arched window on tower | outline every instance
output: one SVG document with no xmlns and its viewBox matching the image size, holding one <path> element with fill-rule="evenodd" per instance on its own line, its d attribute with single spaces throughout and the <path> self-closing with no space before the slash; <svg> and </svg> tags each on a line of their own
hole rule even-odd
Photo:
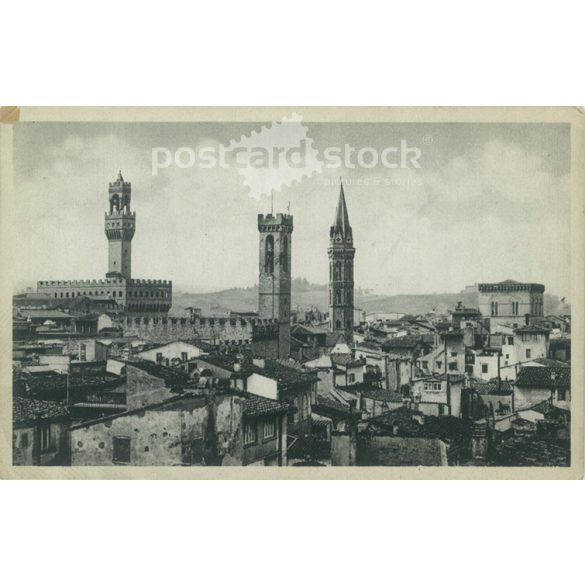
<svg viewBox="0 0 585 585">
<path fill-rule="evenodd" d="M 281 263 L 282 269 L 285 273 L 289 273 L 289 245 L 287 236 L 284 236 L 282 242 L 282 250 L 281 254 L 282 256 Z"/>
<path fill-rule="evenodd" d="M 341 329 L 341 322 L 340 320 L 336 320 L 336 329 Z"/>
<path fill-rule="evenodd" d="M 346 280 L 352 280 L 352 262 L 348 260 L 345 264 L 345 270 Z"/>
<path fill-rule="evenodd" d="M 342 303 L 342 292 L 341 290 L 337 290 L 336 293 L 336 304 L 341 305 Z"/>
<path fill-rule="evenodd" d="M 274 270 L 274 238 L 272 235 L 268 235 L 266 239 L 265 246 L 265 273 L 272 274 Z"/>
<path fill-rule="evenodd" d="M 342 278 L 342 265 L 340 261 L 337 261 L 335 264 L 335 280 L 341 280 Z"/>
</svg>

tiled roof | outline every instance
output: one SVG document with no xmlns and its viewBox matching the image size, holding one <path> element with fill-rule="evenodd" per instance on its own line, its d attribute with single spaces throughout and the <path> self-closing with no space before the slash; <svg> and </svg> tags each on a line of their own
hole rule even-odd
<svg viewBox="0 0 585 585">
<path fill-rule="evenodd" d="M 245 399 L 243 411 L 244 415 L 252 417 L 253 416 L 271 415 L 288 412 L 290 406 L 274 400 L 252 394 L 249 394 Z"/>
<path fill-rule="evenodd" d="M 548 358 L 537 358 L 531 361 L 540 364 L 544 366 L 553 367 L 565 367 L 569 368 L 571 366 L 570 365 L 566 363 L 561 361 Z"/>
<path fill-rule="evenodd" d="M 344 404 L 326 396 L 319 395 L 317 398 L 317 404 L 313 405 L 313 410 L 318 414 L 325 412 L 332 411 L 338 414 L 343 415 L 350 415 L 350 407 L 346 404 Z"/>
<path fill-rule="evenodd" d="M 285 386 L 291 386 L 314 381 L 318 379 L 316 371 L 304 369 L 302 367 L 292 364 L 284 363 L 278 360 L 264 359 L 264 367 L 252 365 L 251 371 L 270 378 Z"/>
<path fill-rule="evenodd" d="M 521 333 L 539 333 L 546 334 L 550 333 L 549 330 L 542 327 L 537 326 L 533 325 L 526 325 L 528 326 L 519 327 L 514 330 L 516 334 Z"/>
<path fill-rule="evenodd" d="M 379 343 L 365 340 L 357 344 L 357 349 L 365 349 L 369 350 L 380 351 L 381 347 Z"/>
<path fill-rule="evenodd" d="M 30 316 L 32 318 L 36 318 L 48 320 L 59 318 L 57 319 L 71 318 L 70 314 L 60 310 L 43 310 L 22 308 L 20 311 L 21 315 L 26 318 Z"/>
<path fill-rule="evenodd" d="M 373 387 L 367 384 L 357 384 L 349 386 L 343 388 L 346 392 L 355 393 L 355 394 L 360 393 L 363 397 L 383 402 L 392 403 L 398 403 L 402 404 L 403 397 L 400 393 L 387 391 L 377 387 Z"/>
<path fill-rule="evenodd" d="M 15 396 L 13 400 L 13 424 L 23 424 L 34 421 L 39 419 L 47 421 L 67 416 L 68 412 L 67 407 L 61 403 L 45 401 Z"/>
<path fill-rule="evenodd" d="M 554 367 L 528 366 L 520 369 L 515 384 L 520 387 L 545 388 L 549 389 L 556 388 L 570 388 L 571 369 L 566 367 Z"/>
<path fill-rule="evenodd" d="M 421 341 L 420 337 L 414 336 L 405 336 L 388 339 L 382 343 L 382 347 L 384 350 L 389 349 L 398 349 L 396 348 L 406 349 L 415 348 Z"/>
<path fill-rule="evenodd" d="M 150 375 L 164 380 L 167 386 L 176 385 L 184 385 L 189 381 L 189 377 L 187 374 L 180 370 L 164 366 L 144 360 L 131 359 L 124 362 L 128 365 L 137 368 L 149 374 Z"/>
<path fill-rule="evenodd" d="M 361 361 L 354 358 L 349 354 L 331 353 L 330 357 L 333 364 L 341 366 L 348 368 L 359 367 L 365 365 Z"/>
</svg>

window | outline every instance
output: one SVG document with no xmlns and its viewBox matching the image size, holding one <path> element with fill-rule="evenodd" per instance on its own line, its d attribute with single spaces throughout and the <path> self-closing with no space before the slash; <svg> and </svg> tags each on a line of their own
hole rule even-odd
<svg viewBox="0 0 585 585">
<path fill-rule="evenodd" d="M 335 280 L 341 280 L 342 278 L 342 266 L 341 262 L 337 261 L 335 264 Z"/>
<path fill-rule="evenodd" d="M 45 451 L 51 449 L 51 433 L 49 425 L 45 425 L 40 428 L 40 446 L 41 450 Z"/>
<path fill-rule="evenodd" d="M 274 238 L 272 235 L 268 235 L 266 239 L 265 246 L 265 273 L 272 274 L 274 270 Z"/>
<path fill-rule="evenodd" d="M 482 372 L 483 374 L 487 374 L 488 372 L 488 364 L 482 364 Z"/>
<path fill-rule="evenodd" d="M 263 426 L 263 438 L 265 439 L 274 438 L 276 434 L 276 430 L 275 419 L 271 418 L 272 419 L 265 420 Z"/>
<path fill-rule="evenodd" d="M 433 385 L 433 390 L 436 391 L 441 391 L 441 383 L 439 382 L 434 382 Z"/>
<path fill-rule="evenodd" d="M 181 360 L 184 362 L 188 360 L 188 353 L 186 352 L 181 352 Z"/>
<path fill-rule="evenodd" d="M 526 359 L 531 359 L 531 349 L 526 349 Z"/>
<path fill-rule="evenodd" d="M 288 255 L 288 240 L 287 236 L 284 236 L 282 243 L 282 260 L 281 264 L 282 266 L 282 270 L 286 273 L 288 273 L 289 269 L 288 260 L 289 253 Z"/>
<path fill-rule="evenodd" d="M 26 433 L 21 434 L 20 439 L 20 448 L 27 448 L 29 444 L 29 437 L 28 433 L 24 432 Z"/>
<path fill-rule="evenodd" d="M 557 400 L 562 401 L 566 401 L 566 390 L 564 389 L 558 389 L 557 392 Z M 21 445 L 22 447 L 22 442 Z"/>
<path fill-rule="evenodd" d="M 256 425 L 251 423 L 245 423 L 244 428 L 244 444 L 246 445 L 255 443 L 257 439 Z"/>
<path fill-rule="evenodd" d="M 456 362 L 453 362 L 449 363 L 449 370 L 452 371 L 456 371 L 457 369 L 457 364 Z"/>
<path fill-rule="evenodd" d="M 156 355 L 156 362 L 162 362 L 163 358 L 163 354 L 161 352 L 157 352 Z"/>
<path fill-rule="evenodd" d="M 113 463 L 130 463 L 130 437 L 114 437 L 113 442 Z"/>
<path fill-rule="evenodd" d="M 498 314 L 498 303 L 496 302 L 492 302 L 491 305 L 491 315 L 493 316 L 497 316 Z"/>
<path fill-rule="evenodd" d="M 355 381 L 355 374 L 349 374 L 348 377 L 348 382 L 350 383 L 354 383 Z"/>
</svg>

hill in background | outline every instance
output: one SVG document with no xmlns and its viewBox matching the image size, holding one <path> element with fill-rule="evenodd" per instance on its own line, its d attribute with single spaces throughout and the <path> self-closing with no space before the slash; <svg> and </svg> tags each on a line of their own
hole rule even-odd
<svg viewBox="0 0 585 585">
<path fill-rule="evenodd" d="M 444 313 L 452 309 L 460 300 L 467 307 L 478 307 L 477 293 L 466 291 L 458 293 L 446 293 L 415 295 L 377 295 L 359 288 L 355 292 L 355 306 L 369 313 L 378 312 L 393 312 L 413 314 L 422 314 L 434 311 Z M 258 286 L 246 288 L 236 288 L 210 293 L 177 293 L 173 295 L 173 313 L 181 313 L 188 307 L 196 307 L 201 309 L 204 315 L 226 314 L 230 311 L 245 312 L 257 312 L 258 302 Z M 306 279 L 296 278 L 292 284 L 292 304 L 293 310 L 299 307 L 307 308 L 313 306 L 323 311 L 328 309 L 328 286 L 309 283 Z M 544 294 L 544 314 L 570 314 L 570 306 L 560 302 L 557 296 Z"/>
</svg>

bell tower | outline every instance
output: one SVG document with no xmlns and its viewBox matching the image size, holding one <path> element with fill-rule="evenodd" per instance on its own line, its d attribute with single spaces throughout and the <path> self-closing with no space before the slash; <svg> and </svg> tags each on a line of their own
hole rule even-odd
<svg viewBox="0 0 585 585">
<path fill-rule="evenodd" d="M 328 251 L 330 272 L 329 297 L 329 309 L 330 331 L 338 333 L 342 333 L 349 344 L 353 339 L 353 322 L 354 288 L 353 272 L 355 251 L 353 244 L 352 228 L 350 226 L 345 198 L 342 182 L 334 222 L 330 229 L 330 239 Z"/>
<path fill-rule="evenodd" d="M 259 317 L 266 319 L 277 319 L 279 326 L 279 346 L 278 353 L 280 358 L 288 358 L 290 353 L 291 285 L 291 249 L 293 225 L 293 215 L 279 213 L 278 214 L 258 215 L 258 229 L 260 234 L 259 249 Z"/>
<path fill-rule="evenodd" d="M 135 231 L 135 212 L 130 211 L 131 197 L 131 182 L 125 182 L 120 171 L 116 180 L 109 183 L 109 211 L 105 215 L 105 232 L 109 243 L 108 250 L 108 268 L 107 277 L 117 277 L 121 276 L 127 279 L 131 279 L 131 244 Z"/>
</svg>

